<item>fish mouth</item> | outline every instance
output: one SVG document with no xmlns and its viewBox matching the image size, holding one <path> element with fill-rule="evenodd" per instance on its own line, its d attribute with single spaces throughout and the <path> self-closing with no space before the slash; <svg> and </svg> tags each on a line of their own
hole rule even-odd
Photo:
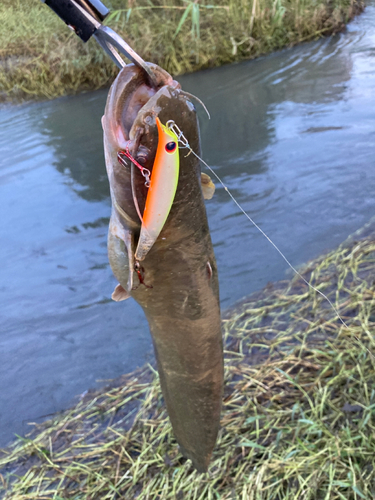
<svg viewBox="0 0 375 500">
<path fill-rule="evenodd" d="M 164 70 L 155 64 L 147 63 L 152 70 L 158 83 L 157 87 L 152 86 L 143 70 L 134 64 L 129 64 L 122 69 L 111 88 L 108 98 L 105 114 L 103 118 L 103 128 L 110 136 L 119 149 L 125 149 L 129 142 L 131 129 L 139 112 L 150 99 L 164 87 L 168 86 L 174 89 L 180 89 L 180 84 L 176 81 Z"/>
<path fill-rule="evenodd" d="M 140 166 L 152 172 L 153 165 L 158 139 L 156 123 L 156 118 L 161 109 L 157 105 L 159 96 L 168 93 L 181 91 L 180 84 L 176 81 L 164 70 L 155 64 L 147 63 L 153 72 L 158 83 L 158 87 L 153 87 L 142 69 L 132 64 L 125 66 L 120 72 L 110 90 L 102 122 L 104 133 L 104 142 L 108 177 L 110 182 L 112 200 L 116 200 L 114 205 L 120 208 L 119 213 L 120 219 L 125 219 L 125 225 L 135 231 L 136 237 L 141 225 L 141 215 L 144 209 L 147 196 L 147 188 L 145 180 L 133 163 L 129 159 L 119 162 L 118 154 L 127 150 Z M 143 111 L 147 107 L 147 117 Z"/>
</svg>

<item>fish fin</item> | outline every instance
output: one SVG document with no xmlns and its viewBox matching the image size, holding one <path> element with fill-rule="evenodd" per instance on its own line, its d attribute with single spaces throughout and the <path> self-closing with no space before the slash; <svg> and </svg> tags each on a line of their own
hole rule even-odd
<svg viewBox="0 0 375 500">
<path fill-rule="evenodd" d="M 209 175 L 205 174 L 206 173 L 201 173 L 201 185 L 204 199 L 208 200 L 212 198 L 214 194 L 215 190 L 215 185 Z"/>
<path fill-rule="evenodd" d="M 115 288 L 114 292 L 112 293 L 111 298 L 116 302 L 125 300 L 129 298 L 131 296 L 130 295 L 119 283 Z"/>
</svg>

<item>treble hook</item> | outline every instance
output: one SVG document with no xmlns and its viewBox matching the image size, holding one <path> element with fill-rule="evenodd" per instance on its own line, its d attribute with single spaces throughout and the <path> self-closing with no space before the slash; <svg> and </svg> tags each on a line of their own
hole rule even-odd
<svg viewBox="0 0 375 500">
<path fill-rule="evenodd" d="M 144 281 L 144 269 L 142 265 L 136 260 L 134 265 L 134 269 L 137 274 L 139 280 L 139 284 L 136 286 L 132 288 L 132 290 L 136 290 L 142 284 L 147 288 L 153 288 L 153 286 L 151 285 L 147 285 Z"/>
<path fill-rule="evenodd" d="M 125 151 L 122 150 L 118 152 L 117 156 L 118 158 L 119 163 L 124 166 L 128 166 L 127 165 L 123 156 L 129 158 L 132 163 L 140 170 L 142 175 L 145 179 L 145 185 L 148 189 L 150 186 L 150 179 L 151 171 L 139 164 L 135 159 L 130 153 L 129 151 L 129 147 L 127 144 Z"/>
</svg>

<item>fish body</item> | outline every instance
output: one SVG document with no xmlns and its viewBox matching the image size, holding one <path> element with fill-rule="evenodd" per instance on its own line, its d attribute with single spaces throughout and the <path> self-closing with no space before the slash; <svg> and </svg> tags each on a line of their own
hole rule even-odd
<svg viewBox="0 0 375 500">
<path fill-rule="evenodd" d="M 183 132 L 195 153 L 200 154 L 199 128 L 194 106 L 168 74 L 155 65 L 150 65 L 160 82 L 158 90 L 149 86 L 142 71 L 130 64 L 120 72 L 110 91 L 103 120 L 105 155 L 113 205 L 108 240 L 108 255 L 113 272 L 119 283 L 112 296 L 117 301 L 131 296 L 142 306 L 150 326 L 162 391 L 175 435 L 184 456 L 190 458 L 198 471 L 206 472 L 216 440 L 219 426 L 223 386 L 223 360 L 217 267 L 209 231 L 201 184 L 200 164 L 193 154 L 187 155 L 188 151 L 180 149 L 178 182 L 170 212 L 157 238 L 140 263 L 134 257 L 140 237 L 142 224 L 134 203 L 134 192 L 142 214 L 146 205 L 148 192 L 143 178 L 131 162 L 125 167 L 118 162 L 117 153 L 128 146 L 135 158 L 152 172 L 159 141 L 157 117 L 163 125 L 173 119 Z"/>
</svg>

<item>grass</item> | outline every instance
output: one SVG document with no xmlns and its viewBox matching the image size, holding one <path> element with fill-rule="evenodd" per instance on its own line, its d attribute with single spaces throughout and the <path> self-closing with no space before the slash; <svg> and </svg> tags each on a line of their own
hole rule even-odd
<svg viewBox="0 0 375 500">
<path fill-rule="evenodd" d="M 294 44 L 341 31 L 347 22 L 364 9 L 362 0 L 217 0 L 214 5 L 205 0 L 113 0 L 106 4 L 112 8 L 112 14 L 108 22 L 144 59 L 158 64 L 174 75 L 254 57 Z M 2 0 L 0 9 L 0 101 L 17 100 L 35 97 L 51 98 L 66 94 L 108 86 L 118 72 L 115 66 L 93 40 L 84 45 L 50 9 L 38 0 Z"/>
<path fill-rule="evenodd" d="M 73 408 L 36 427 L 31 436 L 17 440 L 0 454 L 0 492 L 5 500 L 61 499 L 80 500 L 112 499 L 165 500 L 309 500 L 369 500 L 375 498 L 375 292 L 375 233 L 373 229 L 356 235 L 337 249 L 307 264 L 300 272 L 332 300 L 351 330 L 346 329 L 321 296 L 308 288 L 298 277 L 267 286 L 264 290 L 247 298 L 226 314 L 223 323 L 225 342 L 225 388 L 222 426 L 208 474 L 198 474 L 178 451 L 163 403 L 156 371 L 150 365 L 124 377 L 117 386 L 87 396 Z"/>
</svg>

